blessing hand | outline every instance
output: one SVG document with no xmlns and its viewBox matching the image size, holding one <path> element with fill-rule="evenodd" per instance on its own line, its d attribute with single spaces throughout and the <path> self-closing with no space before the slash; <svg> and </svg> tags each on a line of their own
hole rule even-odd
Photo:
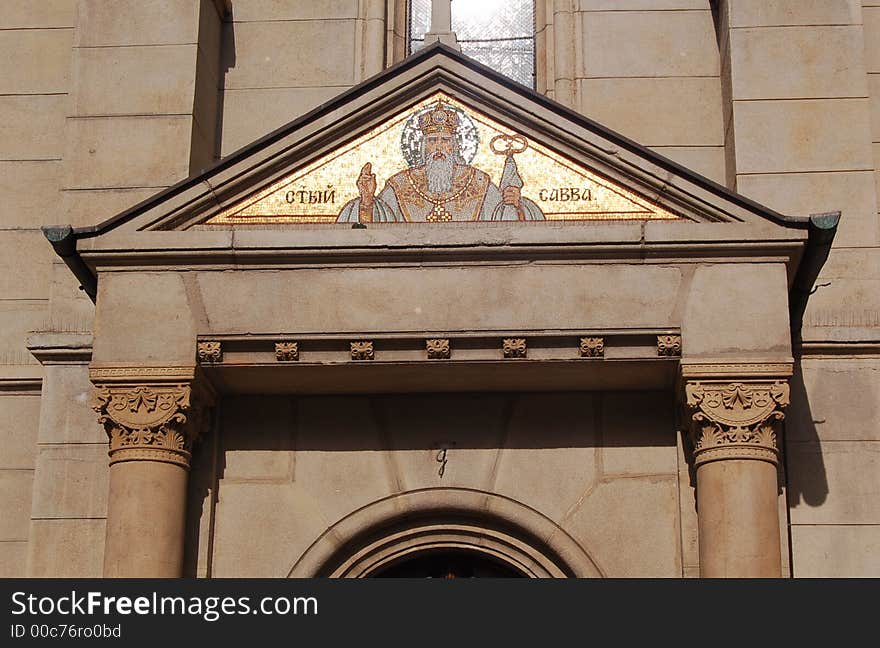
<svg viewBox="0 0 880 648">
<path fill-rule="evenodd" d="M 359 176 L 356 182 L 356 185 L 360 195 L 361 203 L 363 207 L 372 207 L 377 186 L 376 177 L 371 171 L 371 163 L 367 162 L 362 168 Z"/>
</svg>

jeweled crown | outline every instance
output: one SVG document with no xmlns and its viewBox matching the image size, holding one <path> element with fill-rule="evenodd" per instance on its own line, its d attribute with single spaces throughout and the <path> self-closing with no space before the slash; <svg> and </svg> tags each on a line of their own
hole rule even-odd
<svg viewBox="0 0 880 648">
<path fill-rule="evenodd" d="M 426 134 L 437 133 L 445 133 L 454 134 L 458 127 L 458 116 L 451 108 L 445 107 L 438 101 L 435 107 L 419 116 L 419 126 L 422 132 Z"/>
</svg>

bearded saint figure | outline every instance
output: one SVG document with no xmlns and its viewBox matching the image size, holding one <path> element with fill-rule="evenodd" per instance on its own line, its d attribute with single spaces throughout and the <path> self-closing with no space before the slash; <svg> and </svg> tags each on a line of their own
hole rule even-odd
<svg viewBox="0 0 880 648">
<path fill-rule="evenodd" d="M 502 177 L 500 188 L 494 184 L 486 173 L 466 163 L 460 155 L 457 137 L 459 117 L 454 110 L 444 107 L 439 101 L 434 108 L 419 115 L 418 123 L 422 136 L 422 154 L 417 164 L 397 173 L 389 179 L 381 192 L 376 196 L 377 182 L 369 162 L 364 165 L 356 182 L 360 197 L 350 200 L 342 209 L 336 222 L 418 222 L 544 220 L 544 215 L 534 202 L 521 196 L 522 183 L 512 156 L 508 155 Z"/>
</svg>

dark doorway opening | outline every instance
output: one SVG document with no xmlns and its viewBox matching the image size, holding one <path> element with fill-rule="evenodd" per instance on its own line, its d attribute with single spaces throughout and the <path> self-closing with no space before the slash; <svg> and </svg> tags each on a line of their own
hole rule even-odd
<svg viewBox="0 0 880 648">
<path fill-rule="evenodd" d="M 439 550 L 441 551 L 421 552 L 410 558 L 401 560 L 373 573 L 371 577 L 386 578 L 521 578 L 525 575 L 500 561 L 481 553 L 457 550 Z"/>
</svg>

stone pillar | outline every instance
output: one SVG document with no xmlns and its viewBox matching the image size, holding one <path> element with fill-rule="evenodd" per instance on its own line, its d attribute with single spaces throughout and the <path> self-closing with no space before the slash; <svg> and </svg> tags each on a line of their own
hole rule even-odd
<svg viewBox="0 0 880 648">
<path fill-rule="evenodd" d="M 455 32 L 452 31 L 451 8 L 451 0 L 433 0 L 432 5 L 431 22 L 429 30 L 425 35 L 424 45 L 437 41 L 449 46 L 459 51 L 460 49 Z"/>
<path fill-rule="evenodd" d="M 700 577 L 760 577 L 781 577 L 781 556 L 777 474 L 783 409 L 789 404 L 789 388 L 787 380 L 684 380 L 686 416 L 696 476 L 700 564 Z"/>
<path fill-rule="evenodd" d="M 188 475 L 193 445 L 198 438 L 204 415 L 204 407 L 211 400 L 206 392 L 197 390 L 193 380 L 193 370 L 182 368 L 166 378 L 134 381 L 124 376 L 110 381 L 102 379 L 118 369 L 92 369 L 92 380 L 95 385 L 93 406 L 109 437 L 110 470 L 104 569 L 104 577 L 178 577 L 182 575 Z"/>
</svg>

